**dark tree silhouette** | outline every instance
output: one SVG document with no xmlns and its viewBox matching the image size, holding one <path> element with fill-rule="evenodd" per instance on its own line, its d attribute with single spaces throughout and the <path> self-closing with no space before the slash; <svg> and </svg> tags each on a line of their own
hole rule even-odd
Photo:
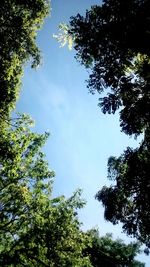
<svg viewBox="0 0 150 267">
<path fill-rule="evenodd" d="M 137 149 L 127 148 L 119 158 L 111 157 L 108 162 L 108 176 L 113 182 L 112 186 L 104 188 L 97 193 L 96 198 L 103 203 L 105 210 L 105 218 L 113 223 L 122 222 L 124 231 L 128 234 L 136 237 L 150 247 L 150 143 L 150 0 L 104 0 L 101 6 L 92 6 L 90 10 L 87 10 L 85 16 L 78 14 L 70 19 L 69 34 L 74 38 L 74 47 L 76 51 L 76 57 L 90 72 L 88 83 L 88 87 L 91 93 L 103 93 L 103 97 L 99 97 L 99 105 L 104 113 L 114 113 L 119 109 L 121 129 L 127 134 L 137 136 L 143 133 L 143 139 L 140 145 Z"/>
<path fill-rule="evenodd" d="M 136 255 L 140 252 L 139 244 L 137 243 L 131 243 L 127 245 L 121 240 L 120 239 L 114 240 L 113 239 L 111 234 L 107 234 L 104 236 L 100 236 L 98 230 L 94 229 L 93 229 L 89 231 L 89 232 L 92 237 L 92 245 L 86 248 L 85 251 L 90 257 L 91 262 L 93 267 L 97 267 L 101 266 L 106 267 L 144 267 L 145 265 L 144 263 L 140 262 L 135 259 Z"/>
</svg>

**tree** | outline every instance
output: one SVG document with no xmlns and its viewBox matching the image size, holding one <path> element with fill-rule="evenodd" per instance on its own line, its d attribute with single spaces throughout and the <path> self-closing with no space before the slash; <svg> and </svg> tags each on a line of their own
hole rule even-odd
<svg viewBox="0 0 150 267">
<path fill-rule="evenodd" d="M 0 241 L 0 266 L 14 266 L 42 266 L 81 266 L 90 267 L 91 265 L 88 256 L 83 257 L 82 252 L 90 242 L 90 238 L 80 230 L 80 224 L 77 215 L 77 209 L 82 207 L 84 203 L 80 196 L 82 192 L 78 191 L 71 197 L 67 200 L 64 197 L 52 198 L 52 185 L 54 172 L 49 169 L 47 161 L 44 160 L 44 155 L 41 151 L 41 147 L 48 137 L 48 133 L 42 135 L 32 132 L 30 128 L 32 121 L 29 116 L 20 114 L 18 118 L 11 121 L 11 126 L 4 128 L 3 133 L 0 138 L 0 145 L 1 149 L 0 154 Z"/>
<path fill-rule="evenodd" d="M 78 209 L 82 208 L 85 203 L 81 198 L 81 190 L 76 191 L 70 198 L 66 199 L 64 196 L 52 198 L 52 187 L 54 172 L 49 169 L 48 164 L 45 160 L 44 155 L 41 151 L 42 146 L 48 137 L 47 133 L 41 135 L 32 132 L 30 128 L 33 123 L 29 116 L 23 114 L 11 120 L 10 126 L 3 129 L 3 133 L 0 138 L 0 145 L 1 149 L 0 154 L 0 245 L 0 266 L 17 266 L 15 267 L 26 266 L 51 266 L 64 267 L 69 266 L 88 267 L 97 266 L 98 262 L 108 263 L 113 259 L 114 264 L 126 261 L 129 256 L 128 262 L 135 262 L 134 257 L 139 251 L 139 246 L 135 244 L 127 246 L 118 241 L 115 243 L 109 235 L 103 238 L 99 238 L 98 233 L 94 231 L 84 232 L 80 229 L 81 224 L 78 219 Z M 134 265 L 139 267 L 144 265 Z M 114 265 L 116 267 L 121 265 Z"/>
<path fill-rule="evenodd" d="M 146 265 L 136 260 L 135 259 L 136 255 L 140 252 L 140 247 L 138 243 L 131 243 L 127 245 L 127 244 L 123 243 L 123 241 L 119 239 L 115 240 L 112 239 L 112 235 L 110 234 L 106 234 L 105 236 L 101 236 L 99 235 L 99 231 L 97 229 L 93 229 L 89 231 L 89 233 L 92 238 L 92 246 L 89 247 L 85 249 L 85 253 L 87 253 L 90 257 L 91 262 L 94 267 L 100 267 L 98 266 L 109 267 L 143 267 Z"/>
<path fill-rule="evenodd" d="M 36 45 L 36 41 L 37 31 L 39 30 L 44 19 L 49 13 L 49 5 L 48 0 L 22 0 L 20 1 L 16 0 L 8 1 L 10 0 L 5 0 L 1 3 L 0 14 L 0 26 L 1 24 L 0 33 L 0 84 L 1 88 L 0 99 L 0 120 L 5 118 L 6 119 L 14 107 L 18 96 L 21 82 L 21 78 L 23 74 L 23 68 L 26 62 L 32 60 L 32 68 L 38 65 L 40 61 L 40 55 L 38 47 Z"/>
<path fill-rule="evenodd" d="M 144 243 L 150 248 L 150 194 L 149 196 L 150 180 L 149 176 L 150 170 L 150 134 L 147 132 L 144 140 L 141 144 L 139 148 L 135 149 L 127 148 L 122 155 L 118 158 L 110 157 L 108 161 L 108 178 L 115 182 L 109 187 L 104 187 L 97 193 L 96 198 L 101 201 L 105 209 L 105 214 L 104 212 L 105 219 L 110 221 L 114 224 L 118 223 L 119 220 L 123 225 L 123 229 L 128 235 L 132 235 Z"/>
<path fill-rule="evenodd" d="M 117 109 L 121 107 L 120 118 L 122 130 L 129 135 L 141 133 L 149 121 L 149 87 L 150 53 L 149 49 L 150 41 L 150 14 L 149 1 L 131 0 L 127 1 L 115 0 L 104 0 L 102 6 L 95 6 L 91 7 L 91 10 L 87 11 L 85 17 L 79 14 L 75 17 L 71 17 L 70 26 L 68 32 L 74 39 L 74 47 L 76 51 L 76 57 L 85 67 L 90 69 L 91 73 L 88 82 L 88 87 L 93 94 L 96 90 L 100 93 L 107 89 L 108 93 L 105 97 L 101 98 L 99 104 L 103 112 L 114 113 Z"/>
<path fill-rule="evenodd" d="M 137 149 L 127 148 L 119 158 L 111 157 L 108 162 L 108 176 L 113 182 L 112 186 L 103 188 L 97 193 L 96 198 L 103 203 L 105 210 L 105 218 L 115 224 L 122 221 L 124 231 L 128 234 L 136 237 L 150 248 L 150 195 L 149 191 L 150 183 L 149 175 L 150 157 L 150 79 L 150 0 L 131 0 L 127 1 L 123 0 L 104 0 L 101 6 L 94 6 L 87 10 L 85 16 L 78 15 L 71 18 L 69 26 L 68 33 L 74 40 L 74 47 L 76 51 L 76 57 L 90 72 L 88 83 L 88 87 L 91 93 L 98 92 L 104 94 L 98 101 L 103 113 L 115 113 L 119 108 L 120 122 L 121 129 L 127 134 L 137 136 L 143 133 L 143 139 L 140 145 Z"/>
</svg>

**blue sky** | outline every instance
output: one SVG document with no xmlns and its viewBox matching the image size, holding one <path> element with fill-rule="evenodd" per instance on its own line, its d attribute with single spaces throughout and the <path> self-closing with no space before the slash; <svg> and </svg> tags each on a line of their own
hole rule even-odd
<svg viewBox="0 0 150 267">
<path fill-rule="evenodd" d="M 37 71 L 26 68 L 20 98 L 17 105 L 17 111 L 22 112 L 29 113 L 36 122 L 35 130 L 39 132 L 50 131 L 51 135 L 44 149 L 51 168 L 56 171 L 56 175 L 54 185 L 54 195 L 63 195 L 69 196 L 78 188 L 83 188 L 83 196 L 87 201 L 87 205 L 80 213 L 80 218 L 83 223 L 83 228 L 88 229 L 92 227 L 98 226 L 102 235 L 108 232 L 113 232 L 114 238 L 120 237 L 126 241 L 129 240 L 125 235 L 121 233 L 121 227 L 106 223 L 103 218 L 103 209 L 100 203 L 97 202 L 94 197 L 97 191 L 104 185 L 109 183 L 107 179 L 107 160 L 110 155 L 120 155 L 127 146 L 136 146 L 138 142 L 131 138 L 120 132 L 119 121 L 118 115 L 103 115 L 97 105 L 99 96 L 89 94 L 85 81 L 88 77 L 88 73 L 74 58 L 74 51 L 69 51 L 66 47 L 60 49 L 58 44 L 52 35 L 57 33 L 57 27 L 60 22 L 68 22 L 70 16 L 75 15 L 79 12 L 83 14 L 91 5 L 101 3 L 97 0 L 53 0 L 51 5 L 52 7 L 51 15 L 46 21 L 42 29 L 38 35 L 38 46 L 40 47 L 43 60 L 43 63 Z M 146 262 L 148 267 L 149 258 L 145 256 L 140 256 L 141 260 Z"/>
</svg>

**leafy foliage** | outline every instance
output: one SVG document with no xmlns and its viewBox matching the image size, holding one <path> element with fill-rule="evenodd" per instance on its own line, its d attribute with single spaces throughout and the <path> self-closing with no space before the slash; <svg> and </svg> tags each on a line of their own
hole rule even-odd
<svg viewBox="0 0 150 267">
<path fill-rule="evenodd" d="M 127 245 L 121 240 L 120 239 L 114 240 L 113 241 L 112 236 L 111 234 L 107 234 L 104 236 L 99 236 L 99 234 L 98 230 L 94 229 L 93 229 L 89 231 L 89 233 L 92 237 L 92 246 L 86 249 L 85 252 L 89 254 L 93 266 L 96 267 L 102 266 L 113 267 L 143 267 L 146 265 L 145 264 L 135 260 L 136 255 L 140 252 L 138 243 L 131 243 Z"/>
<path fill-rule="evenodd" d="M 0 26 L 1 24 L 0 33 L 0 85 L 1 89 L 0 100 L 0 118 L 7 118 L 10 112 L 15 105 L 16 100 L 18 96 L 21 82 L 21 78 L 23 74 L 23 68 L 26 62 L 32 59 L 32 68 L 38 65 L 40 61 L 40 55 L 38 47 L 36 45 L 36 39 L 37 31 L 40 28 L 44 18 L 46 17 L 49 11 L 49 4 L 47 0 L 10 0 L 5 0 L 1 3 L 0 14 Z"/>
<path fill-rule="evenodd" d="M 120 220 L 123 224 L 123 228 L 128 234 L 133 236 L 137 238 L 141 241 L 145 243 L 150 248 L 150 218 L 149 214 L 150 210 L 150 197 L 149 193 L 150 185 L 150 180 L 149 176 L 150 170 L 150 134 L 146 133 L 145 140 L 142 142 L 140 147 L 136 149 L 127 148 L 123 154 L 118 158 L 113 157 L 109 158 L 108 165 L 108 178 L 115 181 L 115 184 L 110 187 L 103 187 L 97 194 L 96 198 L 104 204 L 105 210 L 105 218 L 115 224 Z"/>
<path fill-rule="evenodd" d="M 60 47 L 64 47 L 67 43 L 68 45 L 69 50 L 71 50 L 73 46 L 73 42 L 74 40 L 71 34 L 69 34 L 69 27 L 64 23 L 60 23 L 59 26 L 59 33 L 57 35 L 53 34 L 53 37 L 60 43 Z"/>
<path fill-rule="evenodd" d="M 129 135 L 133 134 L 137 135 L 142 132 L 150 118 L 149 110 L 150 110 L 149 82 L 150 77 L 149 73 L 150 67 L 150 62 L 149 58 L 150 54 L 149 50 L 150 42 L 150 10 L 149 1 L 131 0 L 127 1 L 115 0 L 104 0 L 102 6 L 95 6 L 91 7 L 91 10 L 87 10 L 85 17 L 79 14 L 75 17 L 71 17 L 69 33 L 74 37 L 74 47 L 76 51 L 76 57 L 85 67 L 90 69 L 91 73 L 88 82 L 88 87 L 93 94 L 95 90 L 100 93 L 107 89 L 108 91 L 107 95 L 100 99 L 99 105 L 104 113 L 114 113 L 118 108 L 122 107 L 120 114 L 120 118 L 122 130 Z M 128 72 L 129 69 L 133 71 Z"/>
<path fill-rule="evenodd" d="M 123 228 L 126 233 L 136 237 L 150 248 L 150 191 L 149 193 L 150 182 L 149 176 L 150 156 L 150 92 L 150 0 L 131 0 L 127 1 L 123 0 L 104 0 L 101 6 L 92 6 L 90 10 L 87 10 L 85 16 L 78 15 L 70 19 L 69 32 L 74 38 L 74 47 L 76 51 L 76 57 L 90 72 L 88 83 L 89 89 L 93 94 L 96 90 L 99 94 L 103 92 L 103 97 L 99 98 L 99 105 L 104 113 L 115 113 L 119 108 L 120 120 L 120 125 L 125 134 L 137 136 L 143 133 L 143 140 L 137 149 L 127 148 L 119 158 L 111 157 L 108 162 L 108 176 L 113 182 L 112 186 L 108 187 L 104 187 L 97 193 L 96 198 L 103 203 L 105 210 L 105 218 L 115 224 L 119 222 L 123 222 Z"/>
<path fill-rule="evenodd" d="M 80 198 L 81 192 L 77 191 L 71 198 L 67 199 L 63 197 L 51 198 L 53 171 L 49 170 L 48 165 L 44 158 L 44 154 L 41 152 L 41 148 L 48 136 L 48 134 L 41 135 L 31 132 L 30 127 L 32 121 L 27 115 L 21 115 L 17 120 L 12 122 L 14 124 L 7 129 L 5 128 L 3 134 L 0 139 L 0 145 L 1 149 L 0 154 L 0 243 L 0 266 L 80 266 L 91 267 L 88 257 L 82 257 L 82 251 L 90 242 L 90 238 L 80 230 L 80 224 L 77 217 L 77 209 L 82 207 L 84 203 Z"/>
</svg>

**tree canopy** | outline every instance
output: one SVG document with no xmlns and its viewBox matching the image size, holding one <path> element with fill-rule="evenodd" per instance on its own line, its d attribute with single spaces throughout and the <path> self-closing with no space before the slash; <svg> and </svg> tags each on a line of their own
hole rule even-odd
<svg viewBox="0 0 150 267">
<path fill-rule="evenodd" d="M 93 94 L 96 90 L 100 93 L 108 89 L 108 93 L 104 97 L 99 99 L 100 101 L 99 105 L 104 113 L 114 113 L 117 109 L 121 107 L 120 118 L 122 130 L 129 135 L 141 133 L 149 121 L 150 114 L 149 113 L 149 77 L 150 64 L 149 59 L 150 53 L 149 49 L 150 39 L 150 26 L 149 1 L 131 0 L 127 1 L 115 0 L 104 0 L 102 6 L 94 6 L 89 10 L 87 10 L 85 16 L 78 15 L 71 18 L 70 25 L 68 32 L 74 39 L 74 47 L 76 51 L 76 57 L 85 67 L 90 69 L 91 71 L 88 82 L 88 87 Z"/>
<path fill-rule="evenodd" d="M 112 186 L 108 187 L 104 187 L 97 193 L 96 198 L 103 203 L 105 210 L 105 218 L 115 224 L 122 221 L 124 231 L 128 234 L 136 237 L 150 247 L 150 195 L 149 191 L 150 183 L 149 175 L 150 171 L 150 107 L 150 13 L 150 0 L 131 0 L 127 1 L 123 0 L 104 0 L 101 6 L 96 5 L 87 10 L 85 16 L 78 14 L 70 19 L 68 33 L 74 40 L 74 47 L 76 51 L 76 57 L 90 72 L 88 83 L 88 87 L 91 93 L 104 93 L 99 99 L 99 105 L 104 113 L 115 113 L 119 108 L 120 124 L 122 131 L 129 135 L 139 136 L 142 133 L 143 139 L 140 145 L 137 149 L 127 148 L 119 158 L 111 157 L 108 162 L 108 177 L 112 182 Z"/>
<path fill-rule="evenodd" d="M 142 267 L 145 265 L 134 260 L 135 255 L 140 252 L 138 244 L 132 244 L 126 245 L 119 241 L 113 241 L 110 235 L 101 238 L 93 231 L 87 232 L 83 232 L 78 217 L 78 210 L 84 206 L 84 202 L 81 197 L 81 190 L 76 191 L 71 197 L 67 199 L 63 196 L 59 196 L 55 198 L 52 195 L 52 188 L 54 173 L 49 167 L 48 163 L 45 158 L 42 148 L 49 135 L 48 133 L 42 134 L 34 133 L 31 129 L 33 122 L 29 116 L 24 114 L 18 114 L 17 118 L 11 118 L 10 113 L 15 106 L 16 100 L 18 95 L 25 63 L 32 60 L 32 67 L 39 65 L 40 55 L 39 50 L 36 44 L 36 38 L 37 32 L 49 11 L 49 4 L 47 0 L 12 0 L 14 1 L 4 0 L 0 12 L 0 19 L 1 23 L 0 36 L 1 89 L 0 104 L 0 265 L 6 267 L 37 266 L 41 267 L 46 266 L 69 267 L 87 267 L 98 266 L 100 261 L 108 266 L 113 256 L 113 264 L 109 267 L 130 266 Z M 71 37 L 67 40 L 71 43 Z"/>
<path fill-rule="evenodd" d="M 150 134 L 146 132 L 145 138 L 140 147 L 136 149 L 131 149 L 129 146 L 120 157 L 110 157 L 108 161 L 108 178 L 115 182 L 109 187 L 104 186 L 97 194 L 96 198 L 104 204 L 105 210 L 104 216 L 108 220 L 115 224 L 119 221 L 123 223 L 123 229 L 126 233 L 135 237 L 150 247 L 150 194 L 149 190 L 150 188 L 150 182 L 149 178 L 150 168 Z"/>
<path fill-rule="evenodd" d="M 49 12 L 49 0 L 10 0 L 5 0 L 1 2 L 0 15 L 0 26 L 1 24 L 0 33 L 0 85 L 1 89 L 0 98 L 0 120 L 2 116 L 3 117 L 7 118 L 10 112 L 15 106 L 16 100 L 18 96 L 21 83 L 21 78 L 23 74 L 23 68 L 26 62 L 32 60 L 32 68 L 38 65 L 40 61 L 40 55 L 38 47 L 36 45 L 36 40 L 37 32 L 41 26 L 42 22 Z"/>
<path fill-rule="evenodd" d="M 41 149 L 48 136 L 48 132 L 42 135 L 33 132 L 30 128 L 33 123 L 30 117 L 24 114 L 22 115 L 18 114 L 17 118 L 12 119 L 9 128 L 4 128 L 0 140 L 0 178 L 1 176 L 0 185 L 0 265 L 5 267 L 22 266 L 53 266 L 62 267 L 70 266 L 87 267 L 98 266 L 105 263 L 107 267 L 114 267 L 127 266 L 143 267 L 144 265 L 134 260 L 136 254 L 140 252 L 138 244 L 132 244 L 126 245 L 121 241 L 113 241 L 110 235 L 100 238 L 97 231 L 92 230 L 87 232 L 83 232 L 78 217 L 78 210 L 84 206 L 85 202 L 81 198 L 81 190 L 76 191 L 71 197 L 67 199 L 63 196 L 52 198 L 52 187 L 54 172 L 50 169 L 43 153 Z"/>
<path fill-rule="evenodd" d="M 101 236 L 99 235 L 99 231 L 97 229 L 93 229 L 89 231 L 89 233 L 92 238 L 92 245 L 84 250 L 86 254 L 87 252 L 90 257 L 91 262 L 94 267 L 100 267 L 98 266 L 109 267 L 126 267 L 124 266 L 133 267 L 143 267 L 146 265 L 136 260 L 135 261 L 136 254 L 140 252 L 140 247 L 138 243 L 134 243 L 126 244 L 120 239 L 114 240 L 113 241 L 112 234 L 106 234 L 105 236 Z"/>
<path fill-rule="evenodd" d="M 54 172 L 49 169 L 47 161 L 45 161 L 41 148 L 47 138 L 48 134 L 41 135 L 34 133 L 30 130 L 31 120 L 27 115 L 20 115 L 10 128 L 4 130 L 3 134 L 0 139 L 0 145 L 1 149 L 0 158 L 0 189 L 0 242 L 0 265 L 5 266 L 80 266 L 91 267 L 88 256 L 83 256 L 83 251 L 90 242 L 90 237 L 80 230 L 80 223 L 77 216 L 77 209 L 83 207 L 84 202 L 81 198 L 81 192 L 77 191 L 73 196 L 68 199 L 64 197 L 52 198 L 52 184 Z"/>
</svg>

